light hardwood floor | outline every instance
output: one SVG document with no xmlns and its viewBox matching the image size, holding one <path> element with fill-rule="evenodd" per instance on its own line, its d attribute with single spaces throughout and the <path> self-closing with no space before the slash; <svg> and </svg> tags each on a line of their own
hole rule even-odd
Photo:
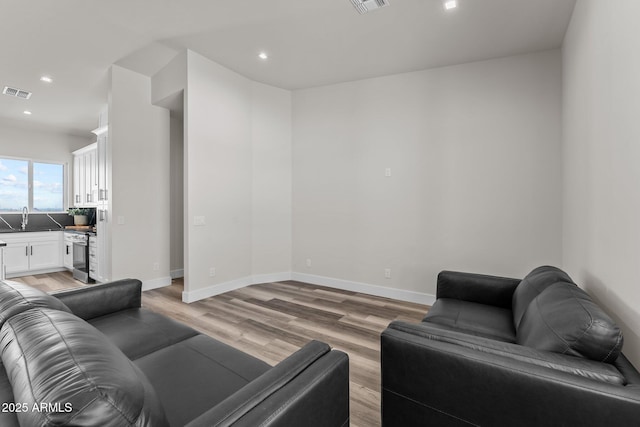
<svg viewBox="0 0 640 427">
<path fill-rule="evenodd" d="M 254 285 L 189 304 L 182 303 L 183 282 L 177 279 L 171 286 L 143 293 L 143 306 L 183 322 L 208 335 L 274 365 L 313 339 L 327 342 L 331 347 L 348 353 L 350 361 L 350 387 L 351 427 L 374 427 L 380 425 L 380 334 L 392 320 L 420 321 L 429 308 L 425 305 L 410 303 L 291 281 Z M 13 279 L 47 291 L 51 291 L 85 285 L 73 279 L 69 273 L 64 272 Z"/>
</svg>

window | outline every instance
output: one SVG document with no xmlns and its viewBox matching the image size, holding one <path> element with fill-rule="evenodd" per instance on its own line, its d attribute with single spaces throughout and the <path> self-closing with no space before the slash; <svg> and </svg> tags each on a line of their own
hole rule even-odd
<svg viewBox="0 0 640 427">
<path fill-rule="evenodd" d="M 25 206 L 34 212 L 62 212 L 65 198 L 64 171 L 64 164 L 37 162 L 31 160 L 0 158 L 0 212 L 20 212 Z"/>
<path fill-rule="evenodd" d="M 32 210 L 38 212 L 59 212 L 63 211 L 64 199 L 64 168 L 62 164 L 40 163 L 33 162 L 33 181 L 32 179 L 33 197 Z"/>
<path fill-rule="evenodd" d="M 24 160 L 4 159 L 0 159 L 0 211 L 20 211 L 23 206 L 28 206 L 29 194 L 29 183 L 28 170 L 29 162 Z"/>
</svg>

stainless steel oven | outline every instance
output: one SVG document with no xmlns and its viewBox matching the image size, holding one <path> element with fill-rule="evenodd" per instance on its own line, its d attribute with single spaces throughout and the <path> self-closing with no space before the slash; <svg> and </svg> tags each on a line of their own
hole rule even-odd
<svg viewBox="0 0 640 427">
<path fill-rule="evenodd" d="M 69 240 L 71 240 L 73 244 L 73 277 L 76 279 L 85 283 L 90 283 L 91 280 L 89 276 L 89 254 L 88 235 L 84 233 L 70 233 Z"/>
</svg>

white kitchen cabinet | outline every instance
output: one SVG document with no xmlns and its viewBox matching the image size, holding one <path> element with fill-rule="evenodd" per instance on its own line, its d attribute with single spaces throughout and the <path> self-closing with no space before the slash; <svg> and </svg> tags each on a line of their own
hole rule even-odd
<svg viewBox="0 0 640 427">
<path fill-rule="evenodd" d="M 110 280 L 110 268 L 109 235 L 109 223 L 108 206 L 106 203 L 97 208 L 96 235 L 90 241 L 90 261 L 93 265 L 90 265 L 91 277 L 98 282 L 105 282 Z"/>
<path fill-rule="evenodd" d="M 84 177 L 85 167 L 84 165 L 85 159 L 83 155 L 74 155 L 73 166 L 73 206 L 79 207 L 83 205 L 83 200 L 81 195 L 84 193 L 85 180 Z"/>
<path fill-rule="evenodd" d="M 97 236 L 89 236 L 89 277 L 99 282 L 104 281 L 99 273 L 98 247 L 97 240 Z"/>
<path fill-rule="evenodd" d="M 97 144 L 96 147 L 85 154 L 85 192 L 86 194 L 85 205 L 90 206 L 96 206 L 98 201 L 98 172 L 97 149 Z"/>
<path fill-rule="evenodd" d="M 13 277 L 23 275 L 50 272 L 62 270 L 63 266 L 62 249 L 62 231 L 53 231 L 51 232 L 27 232 L 0 234 L 0 239 L 6 242 L 4 258 L 7 277 Z"/>
<path fill-rule="evenodd" d="M 37 241 L 30 240 L 29 245 L 30 254 L 29 258 L 29 270 L 41 270 L 55 268 L 60 268 L 62 265 L 60 254 L 60 239 L 55 240 Z"/>
<path fill-rule="evenodd" d="M 98 176 L 99 178 L 98 163 L 98 152 L 97 143 L 94 143 L 73 152 L 74 158 L 74 195 L 73 202 L 76 207 L 95 207 L 98 201 L 99 191 Z"/>
<path fill-rule="evenodd" d="M 7 246 L 5 248 L 5 271 L 6 275 L 11 275 L 15 273 L 20 273 L 29 271 L 29 250 L 28 241 L 19 241 L 13 242 L 9 240 L 3 239 L 7 242 Z"/>
<path fill-rule="evenodd" d="M 63 266 L 69 270 L 73 270 L 73 240 L 67 238 L 67 234 L 65 233 L 63 245 Z"/>
<path fill-rule="evenodd" d="M 4 256 L 4 252 L 6 244 L 6 242 L 0 240 L 0 280 L 4 280 L 5 278 L 5 269 Z"/>
<path fill-rule="evenodd" d="M 109 167 L 107 145 L 108 147 L 108 136 L 106 132 L 98 136 L 97 143 L 97 167 L 96 165 L 97 173 L 97 202 L 100 204 L 108 201 L 109 194 L 108 172 Z"/>
</svg>

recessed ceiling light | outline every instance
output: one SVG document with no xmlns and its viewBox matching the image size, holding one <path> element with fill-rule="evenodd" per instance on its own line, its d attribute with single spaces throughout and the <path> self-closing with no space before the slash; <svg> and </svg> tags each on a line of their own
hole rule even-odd
<svg viewBox="0 0 640 427">
<path fill-rule="evenodd" d="M 267 53 L 263 52 L 262 52 L 260 53 L 259 53 L 258 57 L 263 60 L 269 59 L 268 58 L 268 57 Z"/>
<path fill-rule="evenodd" d="M 444 6 L 446 10 L 449 10 L 457 8 L 457 0 L 447 0 L 449 1 L 445 1 Z"/>
<path fill-rule="evenodd" d="M 44 82 L 49 83 L 53 82 L 53 79 L 51 77 L 47 76 L 43 76 L 39 79 Z"/>
<path fill-rule="evenodd" d="M 32 113 L 31 111 L 25 110 L 23 113 L 26 115 L 31 115 Z"/>
</svg>

